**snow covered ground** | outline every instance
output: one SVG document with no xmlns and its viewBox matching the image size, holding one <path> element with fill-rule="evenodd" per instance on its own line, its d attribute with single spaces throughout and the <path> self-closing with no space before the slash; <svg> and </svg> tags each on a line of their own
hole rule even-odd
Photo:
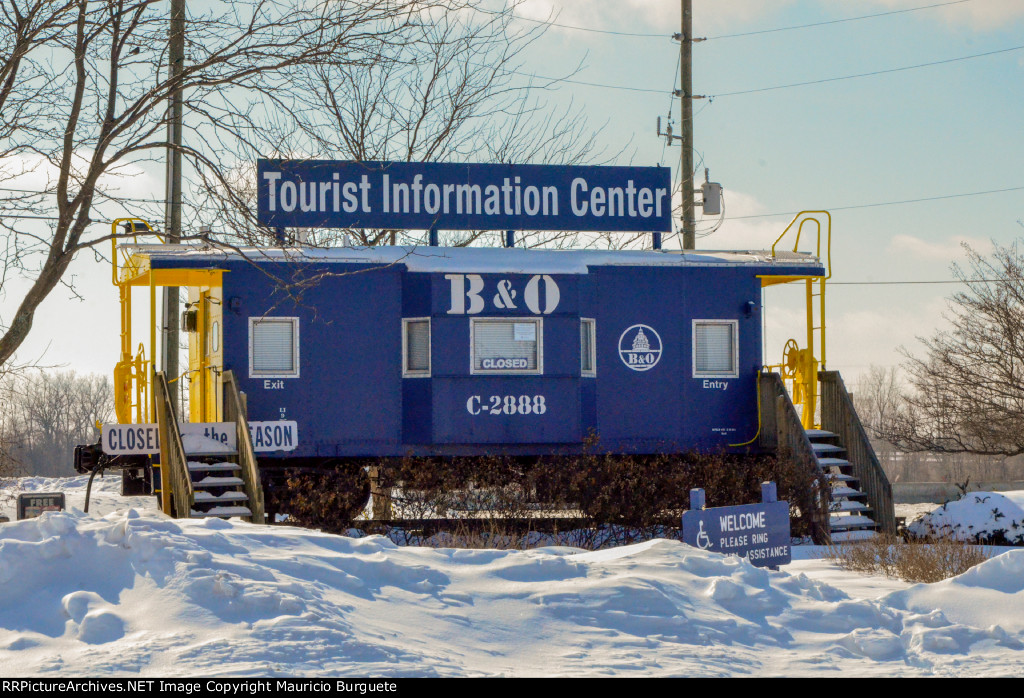
<svg viewBox="0 0 1024 698">
<path fill-rule="evenodd" d="M 1010 549 L 959 577 L 927 586 L 843 572 L 824 560 L 816 547 L 796 548 L 794 562 L 777 573 L 665 539 L 596 553 L 556 547 L 527 551 L 402 548 L 381 537 L 346 538 L 298 528 L 257 526 L 235 521 L 175 521 L 156 513 L 152 498 L 123 499 L 117 495 L 118 479 L 109 477 L 99 485 L 90 514 L 81 513 L 85 479 L 22 479 L 23 489 L 66 491 L 70 511 L 0 526 L 0 676 L 170 676 L 359 675 L 386 676 L 597 675 L 1024 675 L 1024 549 Z"/>
</svg>

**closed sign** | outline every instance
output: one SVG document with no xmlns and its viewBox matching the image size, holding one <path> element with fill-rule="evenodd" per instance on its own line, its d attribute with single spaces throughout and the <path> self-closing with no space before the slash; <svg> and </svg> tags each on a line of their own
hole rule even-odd
<svg viewBox="0 0 1024 698">
<path fill-rule="evenodd" d="M 158 426 L 157 424 L 104 424 L 102 431 L 102 452 L 109 455 L 125 455 L 158 453 L 160 448 Z"/>
</svg>

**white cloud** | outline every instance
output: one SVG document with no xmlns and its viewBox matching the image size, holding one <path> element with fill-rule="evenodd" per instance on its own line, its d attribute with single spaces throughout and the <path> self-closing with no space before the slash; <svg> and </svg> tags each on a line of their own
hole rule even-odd
<svg viewBox="0 0 1024 698">
<path fill-rule="evenodd" d="M 963 244 L 967 244 L 974 250 L 984 255 L 992 252 L 992 245 L 991 241 L 965 236 L 950 237 L 943 240 L 931 241 L 910 235 L 900 234 L 893 237 L 888 246 L 888 252 L 901 255 L 907 255 L 922 260 L 951 262 L 964 259 L 966 253 Z"/>
<path fill-rule="evenodd" d="M 1019 0 L 970 0 L 957 4 L 911 13 L 923 19 L 933 21 L 937 20 L 953 27 L 985 31 L 1002 27 L 1006 24 L 1024 18 L 1024 3 Z M 918 0 L 870 0 L 870 4 L 880 7 L 881 11 L 905 9 L 911 7 L 919 7 L 927 3 L 922 3 Z M 870 14 L 863 11 L 866 3 L 861 0 L 843 3 L 850 8 L 858 10 L 857 14 Z M 829 5 L 835 4 L 830 1 Z"/>
<path fill-rule="evenodd" d="M 837 287 L 829 292 L 830 308 L 826 310 L 827 368 L 841 372 L 848 386 L 854 385 L 858 377 L 873 365 L 888 367 L 900 364 L 905 360 L 899 350 L 901 346 L 913 353 L 920 353 L 921 347 L 917 338 L 930 336 L 945 323 L 943 314 L 947 309 L 946 300 L 940 295 L 915 303 L 904 302 L 902 287 L 894 286 L 890 303 L 876 302 L 870 307 L 856 307 L 851 310 L 836 310 L 843 300 Z M 801 347 L 806 346 L 806 323 L 803 291 L 795 285 L 765 289 L 765 363 L 779 363 L 785 341 L 793 337 Z M 821 358 L 820 347 L 816 347 L 816 357 Z"/>
</svg>

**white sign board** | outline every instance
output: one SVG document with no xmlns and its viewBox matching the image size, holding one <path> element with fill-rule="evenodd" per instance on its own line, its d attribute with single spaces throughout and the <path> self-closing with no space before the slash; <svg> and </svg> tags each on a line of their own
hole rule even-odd
<svg viewBox="0 0 1024 698">
<path fill-rule="evenodd" d="M 297 422 L 293 421 L 277 420 L 279 421 L 261 421 L 248 423 L 254 452 L 283 451 L 294 451 L 298 443 Z"/>
<path fill-rule="evenodd" d="M 201 453 L 215 455 L 222 452 L 227 453 L 237 451 L 236 426 L 234 422 L 226 422 L 224 423 L 179 423 L 179 429 L 187 453 Z"/>
<path fill-rule="evenodd" d="M 152 454 L 159 453 L 160 447 L 158 424 L 105 424 L 102 431 L 102 449 L 105 454 L 114 455 Z M 179 428 L 187 453 L 202 453 L 206 454 L 229 453 L 237 450 L 236 431 L 234 422 L 219 423 L 180 423 Z M 272 421 L 248 422 L 254 452 L 293 451 L 297 447 L 298 441 L 297 421 Z"/>
<path fill-rule="evenodd" d="M 513 337 L 514 341 L 536 341 L 536 324 L 531 322 L 529 323 L 514 323 L 513 328 Z"/>
<path fill-rule="evenodd" d="M 114 455 L 149 454 L 159 452 L 159 437 L 157 424 L 104 424 L 102 431 L 102 450 L 105 454 Z"/>
</svg>

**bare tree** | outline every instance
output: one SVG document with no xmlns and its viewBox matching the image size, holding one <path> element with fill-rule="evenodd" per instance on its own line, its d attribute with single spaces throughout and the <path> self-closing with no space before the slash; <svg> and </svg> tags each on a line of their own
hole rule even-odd
<svg viewBox="0 0 1024 698">
<path fill-rule="evenodd" d="M 60 372 L 34 371 L 11 376 L 0 388 L 5 415 L 0 420 L 0 455 L 9 471 L 35 475 L 64 476 L 73 474 L 71 456 L 75 445 L 95 442 L 98 436 L 97 422 L 110 421 L 113 411 L 113 389 L 111 381 L 106 377 L 94 375 L 79 376 L 73 371 Z"/>
<path fill-rule="evenodd" d="M 30 331 L 37 307 L 61 283 L 74 256 L 110 239 L 110 231 L 94 220 L 104 202 L 118 201 L 127 177 L 144 173 L 146 163 L 162 158 L 166 150 L 167 105 L 172 94 L 182 91 L 186 105 L 186 143 L 181 154 L 210 181 L 226 182 L 237 168 L 236 153 L 259 142 L 264 115 L 270 110 L 300 113 L 290 97 L 290 87 L 310 66 L 328 62 L 349 66 L 371 66 L 394 39 L 432 7 L 449 5 L 441 0 L 226 0 L 189 7 L 187 62 L 172 78 L 166 64 L 168 18 L 165 4 L 156 0 L 0 0 L 0 181 L 17 190 L 18 177 L 31 172 L 47 181 L 41 192 L 9 190 L 0 203 L 2 281 L 15 272 L 26 278 L 29 286 L 12 311 L 0 316 L 0 365 L 9 361 Z"/>
<path fill-rule="evenodd" d="M 904 366 L 911 388 L 892 422 L 887 437 L 899 446 L 911 450 L 1010 456 L 1024 453 L 1024 261 L 1014 246 L 997 246 L 987 258 L 965 245 L 969 258 L 967 269 L 954 265 L 954 274 L 967 286 L 949 300 L 948 326 L 929 338 L 921 338 L 926 353 L 921 359 L 905 352 L 907 360 Z"/>
<path fill-rule="evenodd" d="M 896 461 L 897 451 L 895 447 L 886 437 L 891 431 L 891 424 L 898 414 L 904 399 L 904 388 L 898 367 L 894 366 L 886 367 L 872 365 L 857 381 L 854 394 L 854 400 L 858 414 L 871 439 L 873 448 L 891 477 L 899 475 Z"/>
<path fill-rule="evenodd" d="M 267 112 L 261 136 L 283 156 L 363 161 L 532 163 L 537 164 L 589 164 L 604 157 L 596 145 L 597 132 L 589 129 L 582 112 L 571 105 L 554 110 L 533 96 L 536 88 L 550 87 L 550 82 L 536 83 L 521 74 L 523 56 L 546 27 L 515 21 L 515 1 L 496 11 L 475 11 L 472 4 L 459 8 L 432 8 L 399 29 L 372 65 L 353 65 L 350 61 L 327 60 L 297 74 L 290 88 L 290 109 Z M 209 196 L 199 215 L 213 228 L 235 231 L 248 244 L 266 243 L 270 232 L 255 225 L 256 176 L 252 156 L 238 159 L 247 163 L 226 182 L 204 180 L 197 189 Z M 426 231 L 373 230 L 292 230 L 313 246 L 334 245 L 343 234 L 359 245 L 426 244 Z M 442 231 L 442 245 L 462 246 L 481 240 L 497 241 L 496 233 L 485 231 Z M 557 245 L 576 239 L 574 232 L 529 235 L 526 245 Z M 575 73 L 576 66 L 564 71 L 564 78 Z"/>
</svg>

